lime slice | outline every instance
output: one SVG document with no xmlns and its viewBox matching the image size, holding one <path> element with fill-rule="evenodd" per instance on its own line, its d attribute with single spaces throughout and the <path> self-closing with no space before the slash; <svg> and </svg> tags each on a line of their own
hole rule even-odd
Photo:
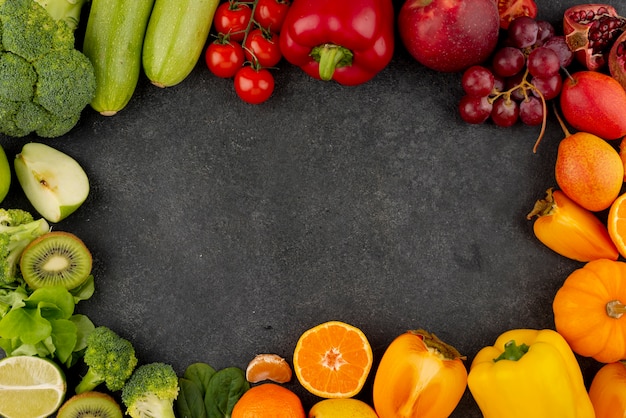
<svg viewBox="0 0 626 418">
<path fill-rule="evenodd" d="M 37 418 L 50 416 L 59 408 L 64 398 L 67 386 L 64 374 L 57 364 L 49 360 L 33 356 L 14 356 L 0 360 L 0 415 L 6 418 Z"/>
</svg>

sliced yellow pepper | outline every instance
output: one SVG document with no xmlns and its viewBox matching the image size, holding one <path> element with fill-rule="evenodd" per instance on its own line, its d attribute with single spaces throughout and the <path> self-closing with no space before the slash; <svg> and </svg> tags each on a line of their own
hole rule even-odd
<svg viewBox="0 0 626 418">
<path fill-rule="evenodd" d="M 594 410 L 585 387 L 580 367 L 572 351 L 562 336 L 553 330 L 513 329 L 500 335 L 493 346 L 485 347 L 478 352 L 471 364 L 468 379 L 468 387 L 485 418 L 595 418 Z"/>
</svg>

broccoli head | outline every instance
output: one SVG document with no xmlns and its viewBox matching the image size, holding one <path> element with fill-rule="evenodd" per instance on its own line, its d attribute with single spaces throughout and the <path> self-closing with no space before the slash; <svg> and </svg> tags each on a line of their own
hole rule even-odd
<svg viewBox="0 0 626 418">
<path fill-rule="evenodd" d="M 19 209 L 0 209 L 0 284 L 9 284 L 18 280 L 19 276 L 17 268 L 21 254 L 28 244 L 38 237 L 50 231 L 50 227 L 46 220 L 42 218 L 35 221 L 29 212 Z"/>
<path fill-rule="evenodd" d="M 108 389 L 112 391 L 117 391 L 121 389 L 132 374 L 138 362 L 132 344 L 127 340 L 121 337 L 110 329 L 104 326 L 99 326 L 92 331 L 87 338 L 87 346 L 83 358 L 88 367 L 87 372 L 76 388 L 77 394 L 92 390 L 100 384 L 105 383 Z"/>
<path fill-rule="evenodd" d="M 127 413 L 133 418 L 175 418 L 174 409 L 174 402 L 179 394 L 178 378 L 174 370 L 171 365 L 163 363 L 150 363 L 138 367 L 135 371 L 122 390 L 122 401 L 127 408 Z"/>
<path fill-rule="evenodd" d="M 95 94 L 96 84 L 95 74 L 91 61 L 81 52 L 75 48 L 74 26 L 69 26 L 80 16 L 80 8 L 86 0 L 8 0 L 0 0 L 0 116 L 0 133 L 15 137 L 23 137 L 33 132 L 42 137 L 52 138 L 65 134 L 75 126 L 83 109 L 90 103 Z"/>
</svg>

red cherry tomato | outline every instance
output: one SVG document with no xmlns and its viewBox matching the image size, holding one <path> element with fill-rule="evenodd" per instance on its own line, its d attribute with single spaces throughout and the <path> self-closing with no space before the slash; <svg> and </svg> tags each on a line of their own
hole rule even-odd
<svg viewBox="0 0 626 418">
<path fill-rule="evenodd" d="M 235 91 L 240 98 L 245 102 L 252 104 L 259 104 L 269 99 L 274 89 L 275 83 L 273 75 L 266 69 L 257 69 L 250 66 L 243 66 L 236 74 L 234 80 Z"/>
<path fill-rule="evenodd" d="M 269 30 L 275 33 L 279 33 L 292 0 L 258 0 L 254 13 L 254 19 L 261 27 Z"/>
<path fill-rule="evenodd" d="M 232 78 L 243 65 L 245 61 L 243 47 L 239 43 L 232 41 L 223 41 L 218 39 L 210 44 L 207 48 L 205 55 L 205 59 L 208 69 L 215 75 L 222 78 Z"/>
<path fill-rule="evenodd" d="M 500 18 L 500 27 L 503 29 L 507 29 L 511 21 L 517 17 L 524 16 L 528 16 L 532 18 L 536 18 L 538 10 L 537 6 L 534 0 L 497 0 L 498 7 Z"/>
<path fill-rule="evenodd" d="M 282 57 L 279 44 L 279 35 L 258 28 L 249 32 L 244 45 L 244 51 L 247 60 L 262 67 L 272 67 L 276 65 Z"/>
<path fill-rule="evenodd" d="M 243 41 L 245 33 L 252 16 L 252 9 L 246 4 L 230 0 L 219 5 L 215 12 L 213 21 L 215 29 L 219 34 L 229 35 L 229 39 L 239 42 Z"/>
</svg>

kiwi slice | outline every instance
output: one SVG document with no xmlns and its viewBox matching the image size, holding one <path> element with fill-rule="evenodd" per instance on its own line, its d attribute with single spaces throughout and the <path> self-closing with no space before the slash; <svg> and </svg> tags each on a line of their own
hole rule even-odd
<svg viewBox="0 0 626 418">
<path fill-rule="evenodd" d="M 122 418 L 123 414 L 119 405 L 110 395 L 104 393 L 92 391 L 88 391 L 74 396 L 65 402 L 57 412 L 57 418 Z"/>
<path fill-rule="evenodd" d="M 90 275 L 92 267 L 92 257 L 90 252 L 82 241 L 72 233 L 61 231 L 53 231 L 42 235 L 34 240 L 23 250 L 20 261 L 20 270 L 25 281 L 31 288 L 36 289 L 47 286 L 62 286 L 69 290 L 81 285 Z"/>
</svg>

